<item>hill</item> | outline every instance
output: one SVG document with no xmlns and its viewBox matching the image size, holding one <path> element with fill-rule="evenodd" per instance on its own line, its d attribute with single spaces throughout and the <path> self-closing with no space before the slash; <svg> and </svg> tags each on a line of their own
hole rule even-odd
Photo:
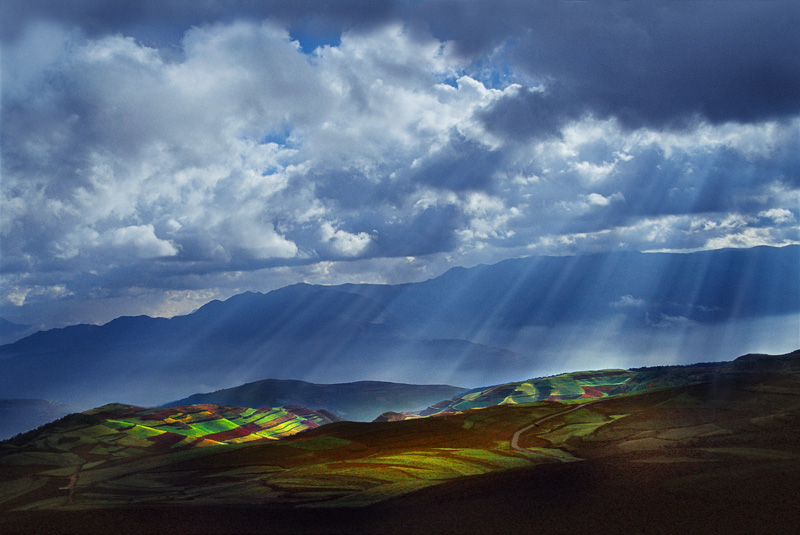
<svg viewBox="0 0 800 535">
<path fill-rule="evenodd" d="M 122 446 L 112 453 L 96 428 L 100 417 L 107 428 L 117 410 L 138 412 L 135 408 L 111 406 L 81 416 L 91 421 L 75 421 L 30 440 L 0 446 L 0 526 L 11 532 L 88 533 L 165 531 L 172 533 L 258 533 L 268 524 L 272 533 L 518 533 L 521 526 L 535 525 L 548 533 L 570 533 L 577 529 L 600 533 L 661 532 L 789 533 L 794 526 L 800 466 L 800 374 L 795 371 L 764 371 L 753 368 L 709 382 L 657 388 L 587 400 L 570 400 L 500 405 L 396 422 L 372 423 L 336 422 L 277 440 L 155 451 Z M 784 357 L 797 363 L 797 355 Z"/>
<path fill-rule="evenodd" d="M 348 420 L 361 421 L 371 421 L 385 411 L 409 411 L 420 410 L 431 404 L 461 393 L 468 389 L 446 385 L 415 385 L 373 381 L 362 381 L 350 383 L 321 385 L 300 381 L 267 379 L 209 393 L 196 394 L 164 405 L 169 406 L 208 403 L 249 407 L 277 406 L 292 405 L 328 410 Z"/>
<path fill-rule="evenodd" d="M 746 373 L 800 373 L 800 350 L 782 355 L 747 354 L 729 362 L 705 363 L 677 366 L 661 366 L 628 370 L 607 370 L 574 372 L 475 389 L 469 391 L 447 400 L 443 400 L 421 411 L 391 416 L 394 421 L 406 417 L 423 416 L 498 405 L 526 403 L 541 401 L 569 401 L 595 399 L 667 387 L 691 385 L 734 378 Z"/>
</svg>

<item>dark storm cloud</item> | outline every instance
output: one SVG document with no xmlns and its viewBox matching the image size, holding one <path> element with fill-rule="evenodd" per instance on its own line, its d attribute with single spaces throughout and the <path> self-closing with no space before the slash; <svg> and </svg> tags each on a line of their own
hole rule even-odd
<svg viewBox="0 0 800 535">
<path fill-rule="evenodd" d="M 410 171 L 410 179 L 413 183 L 429 185 L 433 187 L 455 191 L 482 190 L 488 188 L 492 182 L 492 174 L 498 168 L 503 155 L 500 151 L 492 150 L 485 146 L 472 140 L 464 139 L 463 136 L 455 135 L 450 144 L 438 151 L 416 168 Z"/>
<path fill-rule="evenodd" d="M 276 20 L 310 40 L 330 38 L 344 31 L 395 21 L 408 23 L 411 35 L 432 35 L 454 42 L 455 50 L 468 57 L 479 57 L 503 46 L 505 58 L 547 89 L 544 94 L 525 91 L 498 101 L 483 117 L 488 127 L 508 135 L 524 137 L 557 133 L 559 124 L 586 110 L 600 117 L 617 117 L 625 126 L 682 127 L 701 117 L 717 124 L 727 121 L 750 122 L 787 116 L 800 111 L 800 39 L 795 38 L 800 22 L 800 4 L 793 2 L 653 2 L 593 3 L 579 2 L 547 3 L 514 1 L 470 2 L 438 1 L 417 3 L 356 0 L 341 2 L 224 1 L 110 2 L 103 0 L 71 2 L 9 0 L 2 3 L 2 37 L 13 40 L 28 23 L 42 18 L 80 27 L 91 36 L 123 31 L 147 42 L 147 32 L 160 39 L 174 33 L 174 46 L 189 26 L 244 18 Z"/>
<path fill-rule="evenodd" d="M 89 36 L 99 36 L 121 32 L 137 37 L 148 44 L 163 45 L 178 41 L 188 27 L 217 22 L 230 22 L 237 19 L 250 18 L 258 19 L 273 18 L 309 35 L 327 35 L 385 20 L 394 8 L 391 2 L 376 2 L 368 0 L 296 0 L 292 1 L 276 0 L 171 0 L 155 2 L 109 2 L 105 0 L 83 0 L 79 2 L 63 2 L 55 0 L 10 0 L 0 3 L 0 37 L 4 41 L 14 40 L 27 24 L 40 20 L 56 22 L 81 27 Z"/>
<path fill-rule="evenodd" d="M 795 38 L 800 22 L 800 5 L 794 2 L 702 2 L 671 3 L 648 2 L 602 3 L 564 2 L 541 9 L 541 4 L 518 3 L 495 10 L 486 6 L 476 10 L 474 4 L 453 3 L 446 8 L 461 13 L 449 19 L 443 16 L 444 6 L 434 27 L 442 35 L 454 38 L 464 51 L 474 53 L 506 43 L 512 63 L 546 88 L 544 95 L 522 92 L 499 101 L 485 116 L 486 124 L 507 135 L 526 137 L 554 132 L 557 124 L 587 110 L 599 117 L 615 117 L 628 127 L 684 127 L 698 118 L 717 124 L 728 121 L 749 122 L 785 117 L 800 112 L 800 39 Z"/>
<path fill-rule="evenodd" d="M 546 92 L 538 90 L 523 89 L 519 93 L 504 96 L 489 108 L 480 112 L 478 116 L 490 131 L 503 134 L 510 139 L 523 142 L 555 136 L 559 136 L 564 122 L 573 119 L 579 118 L 582 112 L 588 112 L 589 108 L 582 109 L 581 103 L 566 101 L 557 90 L 550 89 Z"/>
</svg>

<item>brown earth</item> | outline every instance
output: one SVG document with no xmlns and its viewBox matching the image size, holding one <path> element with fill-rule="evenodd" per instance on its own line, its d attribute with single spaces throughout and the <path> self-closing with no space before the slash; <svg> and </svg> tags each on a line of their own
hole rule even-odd
<svg viewBox="0 0 800 535">
<path fill-rule="evenodd" d="M 800 378 L 796 375 L 762 375 L 609 399 L 547 421 L 520 436 L 520 445 L 530 448 L 556 444 L 580 461 L 551 463 L 456 479 L 368 507 L 327 509 L 281 506 L 269 501 L 254 505 L 153 506 L 15 511 L 24 501 L 9 502 L 0 517 L 0 533 L 171 534 L 396 534 L 556 534 L 596 533 L 621 534 L 798 534 L 800 482 Z M 403 451 L 439 443 L 484 448 L 502 436 L 508 441 L 513 433 L 534 420 L 523 418 L 525 406 L 492 408 L 439 418 L 375 424 L 338 423 L 308 432 L 305 436 L 332 436 L 354 441 L 352 445 L 329 453 L 358 460 L 373 451 Z M 208 470 L 249 466 L 264 462 L 265 446 L 253 446 L 222 454 L 195 459 L 183 467 L 199 481 Z M 308 454 L 300 448 L 285 448 L 299 459 Z M 48 495 L 53 489 L 44 487 L 29 496 Z M 470 417 L 476 424 L 468 429 L 464 425 Z M 23 475 L 24 466 L 9 467 Z M 603 424 L 586 431 L 593 421 Z M 549 410 L 564 410 L 553 404 Z"/>
</svg>

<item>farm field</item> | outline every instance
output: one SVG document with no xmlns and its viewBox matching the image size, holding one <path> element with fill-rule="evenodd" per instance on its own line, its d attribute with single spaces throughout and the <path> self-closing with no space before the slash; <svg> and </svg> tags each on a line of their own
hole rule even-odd
<svg viewBox="0 0 800 535">
<path fill-rule="evenodd" d="M 656 505 L 667 512 L 688 511 L 673 520 L 698 530 L 713 518 L 730 523 L 733 534 L 758 522 L 780 532 L 795 510 L 792 500 L 800 473 L 800 375 L 767 373 L 592 400 L 552 401 L 500 405 L 401 421 L 368 423 L 338 422 L 310 429 L 283 439 L 205 444 L 187 429 L 183 439 L 194 446 L 140 446 L 154 437 L 145 417 L 131 414 L 125 422 L 134 426 L 114 451 L 105 437 L 113 436 L 115 406 L 92 411 L 86 416 L 108 419 L 104 423 L 61 432 L 23 446 L 4 446 L 0 509 L 6 527 L 21 530 L 51 526 L 53 532 L 103 533 L 110 523 L 125 527 L 124 532 L 148 533 L 148 523 L 138 526 L 129 521 L 146 510 L 174 527 L 170 532 L 202 533 L 257 532 L 256 524 L 225 522 L 229 515 L 274 524 L 274 533 L 324 533 L 329 518 L 346 533 L 427 533 L 437 524 L 441 533 L 510 533 L 535 511 L 553 533 L 568 532 L 556 525 L 555 511 L 577 515 L 575 523 L 587 522 L 588 513 L 604 518 L 622 514 L 612 500 L 641 515 Z M 228 424 L 224 422 L 187 426 L 219 437 Z M 624 514 L 633 530 L 649 517 Z M 510 448 L 513 434 L 531 425 L 519 438 L 519 449 Z M 549 506 L 545 512 L 531 501 L 536 494 Z M 738 520 L 735 524 L 717 509 L 727 507 Z M 404 518 L 403 511 L 414 511 L 414 519 Z M 257 415 L 240 411 L 244 421 Z M 709 515 L 698 505 L 707 503 Z M 508 510 L 516 502 L 520 510 Z"/>
</svg>

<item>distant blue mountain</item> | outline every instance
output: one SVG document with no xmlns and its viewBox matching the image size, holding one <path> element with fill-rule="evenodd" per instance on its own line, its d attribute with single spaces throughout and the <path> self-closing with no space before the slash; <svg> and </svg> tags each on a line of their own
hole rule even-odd
<svg viewBox="0 0 800 535">
<path fill-rule="evenodd" d="M 375 381 L 362 381 L 338 384 L 315 384 L 302 381 L 266 379 L 214 392 L 194 394 L 188 397 L 167 403 L 163 406 L 175 406 L 207 403 L 256 408 L 295 405 L 310 408 L 328 410 L 347 420 L 370 421 L 387 411 L 407 412 L 422 409 L 442 400 L 464 393 L 467 389 L 446 385 L 416 385 Z"/>
<path fill-rule="evenodd" d="M 57 402 L 38 399 L 0 399 L 0 440 L 5 440 L 19 433 L 27 431 L 57 419 L 73 411 L 70 407 Z"/>
<path fill-rule="evenodd" d="M 494 265 L 452 269 L 440 277 L 422 283 L 393 286 L 369 285 L 344 285 L 336 288 L 362 295 L 382 304 L 387 314 L 404 319 L 406 324 L 432 324 L 443 330 L 451 328 L 460 336 L 467 337 L 469 332 L 488 326 L 495 329 L 512 329 L 531 325 L 552 326 L 614 315 L 627 308 L 642 311 L 636 317 L 640 322 L 655 321 L 663 314 L 702 323 L 717 323 L 736 318 L 797 313 L 800 309 L 800 245 L 780 248 L 760 247 L 749 249 L 720 250 L 678 254 L 625 252 L 563 257 L 535 257 L 507 260 Z"/>
<path fill-rule="evenodd" d="M 265 294 L 247 293 L 207 304 L 191 314 L 172 318 L 122 317 L 102 326 L 79 325 L 37 333 L 0 348 L 0 397 L 38 397 L 59 400 L 82 408 L 115 401 L 151 406 L 201 391 L 211 391 L 265 378 L 306 380 L 317 383 L 349 382 L 367 379 L 411 383 L 449 383 L 472 387 L 522 379 L 568 369 L 718 360 L 735 353 L 788 351 L 799 346 L 800 326 L 800 246 L 674 254 L 619 253 L 569 257 L 535 257 L 504 261 L 495 265 L 453 269 L 430 281 L 399 285 L 291 286 Z M 759 346 L 783 337 L 788 348 Z M 627 363 L 613 360 L 627 354 Z M 664 355 L 679 355 L 666 361 Z"/>
<path fill-rule="evenodd" d="M 12 322 L 0 317 L 0 344 L 4 344 L 11 343 L 24 337 L 32 333 L 34 327 L 30 325 L 19 324 Z"/>
</svg>

